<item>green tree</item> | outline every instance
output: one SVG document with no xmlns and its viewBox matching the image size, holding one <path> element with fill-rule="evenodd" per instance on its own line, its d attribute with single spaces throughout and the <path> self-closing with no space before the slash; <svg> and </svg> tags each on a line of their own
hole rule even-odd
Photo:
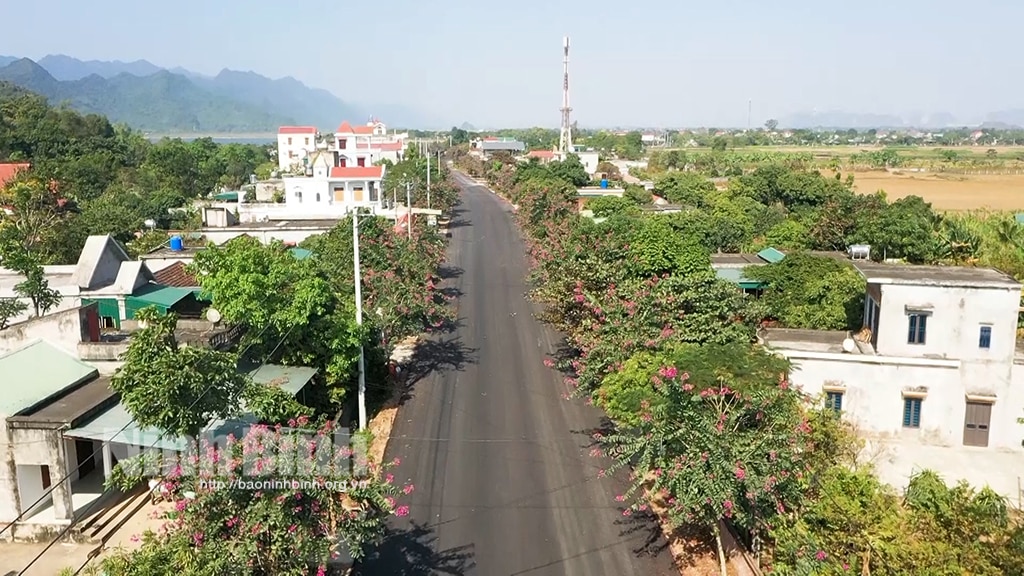
<svg viewBox="0 0 1024 576">
<path fill-rule="evenodd" d="M 111 381 L 111 387 L 121 395 L 121 401 L 137 423 L 143 427 L 153 427 L 173 436 L 196 437 L 212 420 L 232 416 L 238 412 L 248 378 L 237 371 L 237 359 L 233 354 L 197 347 L 180 345 L 175 336 L 177 320 L 173 314 L 162 315 L 152 307 L 139 311 L 136 318 L 146 326 L 134 334 L 122 359 L 124 363 Z"/>
<path fill-rule="evenodd" d="M 602 440 L 618 467 L 632 467 L 634 481 L 622 499 L 637 498 L 632 509 L 645 509 L 649 493 L 665 502 L 670 520 L 675 526 L 694 525 L 714 533 L 722 575 L 727 575 L 720 522 L 727 519 L 745 528 L 757 528 L 800 503 L 802 476 L 807 468 L 805 449 L 810 429 L 802 419 L 800 395 L 785 380 L 789 367 L 784 359 L 742 343 L 726 346 L 680 347 L 666 352 L 666 363 L 655 372 L 646 374 L 656 401 L 641 402 L 639 423 Z"/>
<path fill-rule="evenodd" d="M 763 301 L 770 315 L 788 327 L 831 330 L 860 329 L 862 322 L 865 280 L 852 266 L 839 260 L 802 253 L 791 253 L 778 263 L 746 267 L 743 274 L 752 280 L 768 283 Z"/>
</svg>

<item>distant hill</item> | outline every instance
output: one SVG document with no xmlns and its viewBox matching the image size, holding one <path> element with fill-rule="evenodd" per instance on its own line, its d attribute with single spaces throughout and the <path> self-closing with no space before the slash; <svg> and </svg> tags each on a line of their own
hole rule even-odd
<svg viewBox="0 0 1024 576">
<path fill-rule="evenodd" d="M 83 112 L 104 114 L 113 122 L 124 123 L 142 130 L 160 132 L 189 132 L 212 133 L 243 132 L 274 132 L 280 125 L 294 123 L 294 118 L 271 113 L 260 107 L 239 102 L 209 92 L 197 86 L 187 78 L 165 71 L 142 77 L 121 73 L 110 78 L 94 74 L 72 81 L 60 81 L 38 64 L 28 59 L 19 59 L 0 69 L 0 78 L 44 96 L 53 103 L 67 102 L 74 108 Z"/>
<path fill-rule="evenodd" d="M 143 60 L 127 63 L 119 61 L 83 61 L 64 55 L 49 55 L 40 59 L 37 63 L 59 81 L 73 81 L 82 79 L 92 75 L 97 75 L 104 78 L 112 78 L 121 74 L 127 74 L 141 77 L 153 75 L 163 69 L 147 61 Z"/>
<path fill-rule="evenodd" d="M 381 118 L 391 125 L 420 126 L 423 120 L 418 112 L 400 105 L 356 106 L 345 102 L 326 90 L 311 88 L 291 77 L 274 80 L 255 73 L 224 70 L 213 78 L 178 67 L 168 70 L 144 60 L 131 62 L 84 61 L 63 55 L 49 55 L 35 62 L 26 58 L 0 56 L 0 78 L 45 96 L 54 103 L 66 101 L 73 107 L 84 112 L 102 113 L 115 122 L 122 122 L 142 130 L 161 133 L 238 133 L 275 132 L 279 126 L 289 124 L 314 125 L 327 132 L 332 131 L 344 120 L 359 122 L 371 115 Z"/>
</svg>

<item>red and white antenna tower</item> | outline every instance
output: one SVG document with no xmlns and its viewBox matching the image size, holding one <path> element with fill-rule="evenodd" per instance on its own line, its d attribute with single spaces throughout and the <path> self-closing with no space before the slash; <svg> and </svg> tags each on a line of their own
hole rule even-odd
<svg viewBox="0 0 1024 576">
<path fill-rule="evenodd" d="M 561 127 L 559 145 L 559 152 L 564 156 L 574 151 L 572 142 L 571 117 L 571 111 L 569 95 L 569 59 L 570 39 L 567 35 L 563 40 L 563 99 L 561 111 Z"/>
</svg>

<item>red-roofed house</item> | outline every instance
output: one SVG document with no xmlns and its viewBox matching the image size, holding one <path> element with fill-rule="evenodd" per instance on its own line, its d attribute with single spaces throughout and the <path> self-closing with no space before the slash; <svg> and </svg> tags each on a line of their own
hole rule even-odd
<svg viewBox="0 0 1024 576">
<path fill-rule="evenodd" d="M 365 125 L 353 125 L 347 121 L 343 122 L 336 131 L 329 150 L 335 153 L 337 159 L 336 166 L 342 167 L 359 166 L 370 166 L 384 159 L 397 163 L 402 159 L 407 134 L 388 133 L 386 125 L 378 120 L 372 119 Z"/>
<path fill-rule="evenodd" d="M 532 150 L 526 155 L 528 159 L 538 159 L 541 163 L 545 163 L 560 159 L 560 155 L 556 152 L 552 150 Z"/>
<path fill-rule="evenodd" d="M 31 164 L 25 163 L 0 163 L 0 188 L 2 188 L 8 183 L 13 180 L 20 171 L 29 169 Z"/>
<path fill-rule="evenodd" d="M 303 160 L 315 150 L 318 131 L 316 127 L 310 126 L 281 126 L 278 132 L 278 143 L 279 169 L 283 172 L 287 172 L 302 164 Z"/>
<path fill-rule="evenodd" d="M 340 215 L 348 212 L 352 207 L 356 206 L 376 209 L 383 206 L 381 190 L 381 184 L 385 171 L 384 166 L 333 166 L 333 153 L 329 151 L 318 151 L 311 157 L 309 177 L 292 177 L 284 179 L 287 210 L 291 213 L 312 216 Z"/>
</svg>

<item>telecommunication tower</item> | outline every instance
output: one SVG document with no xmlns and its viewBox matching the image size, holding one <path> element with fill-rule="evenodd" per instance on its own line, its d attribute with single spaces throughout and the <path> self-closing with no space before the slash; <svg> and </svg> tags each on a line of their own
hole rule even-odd
<svg viewBox="0 0 1024 576">
<path fill-rule="evenodd" d="M 569 153 L 573 152 L 572 136 L 571 129 L 571 110 L 569 96 L 569 58 L 570 40 L 567 35 L 563 40 L 563 99 L 561 111 L 561 126 L 559 146 L 559 151 L 563 157 Z"/>
</svg>

